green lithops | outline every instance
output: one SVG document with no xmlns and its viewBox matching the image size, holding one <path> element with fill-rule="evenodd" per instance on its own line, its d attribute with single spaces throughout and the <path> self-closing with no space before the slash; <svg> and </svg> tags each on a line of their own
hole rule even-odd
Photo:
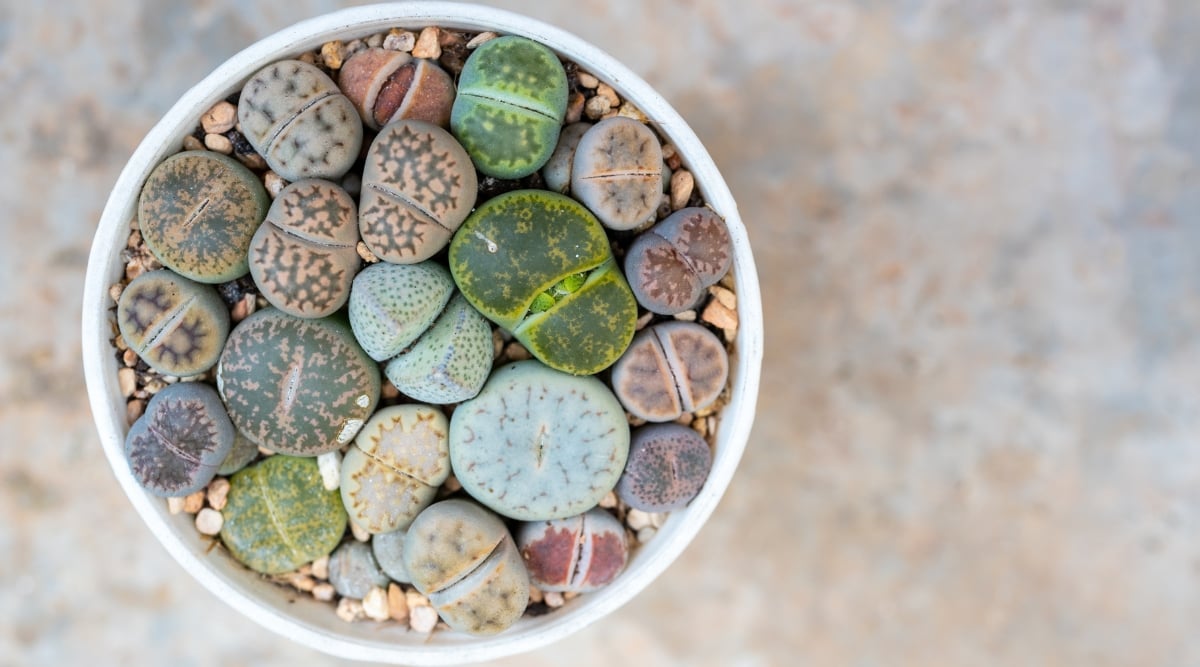
<svg viewBox="0 0 1200 667">
<path fill-rule="evenodd" d="M 140 193 L 138 208 L 139 229 L 147 247 L 166 267 L 190 279 L 205 283 L 221 283 L 244 275 L 248 272 L 247 253 L 251 239 L 266 213 L 270 200 L 264 187 L 254 173 L 232 158 L 209 151 L 185 151 L 167 158 L 152 171 Z"/>
<path fill-rule="evenodd" d="M 541 190 L 519 190 L 495 197 L 476 209 L 456 234 L 449 251 L 450 270 L 460 290 L 470 303 L 487 317 L 512 333 L 534 356 L 553 368 L 577 375 L 593 374 L 611 365 L 627 347 L 635 330 L 637 310 L 633 294 L 615 262 L 603 227 L 587 209 L 569 197 Z"/>
<path fill-rule="evenodd" d="M 517 36 L 505 36 L 490 40 L 476 48 L 465 64 L 458 81 L 458 93 L 451 111 L 451 129 L 470 155 L 480 172 L 498 178 L 516 179 L 532 174 L 544 165 L 554 150 L 566 111 L 569 86 L 562 65 L 552 50 L 529 39 Z"/>
<path fill-rule="evenodd" d="M 183 496 L 203 488 L 215 475 L 219 466 L 230 450 L 234 439 L 234 430 L 217 394 L 210 386 L 196 382 L 184 382 L 166 386 L 150 400 L 143 415 L 130 428 L 125 441 L 125 450 L 134 478 L 150 493 L 160 496 Z"/>
<path fill-rule="evenodd" d="M 381 263 L 372 265 L 360 272 L 354 281 L 349 301 L 349 318 L 356 338 L 368 355 L 376 361 L 383 361 L 400 353 L 432 325 L 454 293 L 454 283 L 446 268 L 431 262 L 408 265 Z"/>
<path fill-rule="evenodd" d="M 266 574 L 287 572 L 332 552 L 341 540 L 347 526 L 347 517 L 337 491 L 325 490 L 316 459 L 274 455 L 231 476 L 227 503 L 222 511 L 223 519 L 220 537 L 233 557 L 251 569 Z"/>
<path fill-rule="evenodd" d="M 117 321 L 121 334 L 127 345 L 153 368 L 168 375 L 191 376 L 204 372 L 216 363 L 227 338 L 230 326 L 229 312 L 214 287 L 194 282 L 169 270 L 164 269 L 141 274 L 122 291 L 117 310 Z"/>
</svg>

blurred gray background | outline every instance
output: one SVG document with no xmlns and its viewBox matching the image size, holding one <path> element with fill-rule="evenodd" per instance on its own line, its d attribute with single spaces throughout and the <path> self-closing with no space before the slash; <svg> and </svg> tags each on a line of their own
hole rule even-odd
<svg viewBox="0 0 1200 667">
<path fill-rule="evenodd" d="M 1200 658 L 1200 202 L 1200 4 L 1192 0 L 743 0 L 535 2 L 494 3 L 556 24 L 606 49 L 662 91 L 706 142 L 734 192 L 755 246 L 767 314 L 765 374 L 757 424 L 738 476 L 711 521 L 674 567 L 632 603 L 574 637 L 503 665 L 1200 665 Z M 79 309 L 86 254 L 108 190 L 140 138 L 177 97 L 219 63 L 256 39 L 301 19 L 352 3 L 316 0 L 0 2 L 0 223 L 2 227 L 0 317 L 0 665 L 331 665 L 338 662 L 264 632 L 225 606 L 181 571 L 143 526 L 110 474 L 93 432 L 79 359 Z"/>
</svg>

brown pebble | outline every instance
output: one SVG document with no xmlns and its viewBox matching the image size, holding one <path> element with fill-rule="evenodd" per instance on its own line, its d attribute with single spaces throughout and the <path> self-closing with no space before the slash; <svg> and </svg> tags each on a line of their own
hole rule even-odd
<svg viewBox="0 0 1200 667">
<path fill-rule="evenodd" d="M 312 569 L 311 563 L 307 563 L 302 565 L 296 570 L 299 574 L 306 575 L 311 575 Z"/>
<path fill-rule="evenodd" d="M 142 236 L 139 230 L 132 230 L 127 240 L 127 247 L 133 249 L 138 247 L 142 242 Z"/>
<path fill-rule="evenodd" d="M 392 50 L 407 52 L 411 52 L 415 46 L 416 40 L 415 34 L 409 31 L 396 29 L 392 29 L 384 39 L 382 43 L 382 48 Z"/>
<path fill-rule="evenodd" d="M 146 392 L 151 395 L 156 394 L 164 388 L 165 388 L 166 384 L 161 378 L 155 378 L 146 382 L 145 387 Z"/>
<path fill-rule="evenodd" d="M 123 291 L 123 285 L 119 283 L 115 283 L 109 287 L 109 295 L 111 299 L 114 303 L 119 301 L 121 295 Z"/>
<path fill-rule="evenodd" d="M 466 49 L 474 49 L 486 42 L 499 36 L 496 32 L 486 31 L 478 34 L 466 43 Z"/>
<path fill-rule="evenodd" d="M 596 97 L 601 97 L 607 100 L 609 108 L 615 108 L 619 106 L 622 101 L 614 89 L 610 86 L 600 82 L 596 88 Z"/>
<path fill-rule="evenodd" d="M 457 477 L 451 474 L 443 484 L 443 488 L 446 492 L 451 493 L 457 492 L 463 488 Z"/>
<path fill-rule="evenodd" d="M 605 98 L 598 95 L 587 100 L 584 110 L 587 117 L 592 120 L 600 120 L 611 108 L 611 103 Z"/>
<path fill-rule="evenodd" d="M 219 534 L 223 523 L 223 515 L 215 509 L 206 507 L 199 510 L 196 515 L 195 522 L 196 529 L 202 534 L 212 536 Z"/>
<path fill-rule="evenodd" d="M 267 168 L 267 164 L 264 158 L 257 153 L 253 152 L 247 153 L 236 153 L 235 157 L 244 165 L 248 168 L 255 171 L 262 170 Z"/>
<path fill-rule="evenodd" d="M 707 422 L 704 418 L 696 418 L 691 422 L 690 427 L 698 433 L 701 437 L 705 437 L 708 435 Z"/>
<path fill-rule="evenodd" d="M 258 308 L 257 296 L 253 294 L 245 294 L 243 298 L 236 303 L 231 311 L 231 318 L 234 322 L 238 322 L 255 313 Z"/>
<path fill-rule="evenodd" d="M 365 613 L 361 601 L 353 598 L 344 597 L 339 600 L 335 614 L 344 621 L 349 622 L 354 622 L 365 618 Z"/>
<path fill-rule="evenodd" d="M 494 350 L 493 359 L 499 359 L 503 351 L 504 341 L 498 329 L 493 331 L 492 337 Z"/>
<path fill-rule="evenodd" d="M 127 398 L 134 394 L 136 387 L 136 371 L 132 368 L 122 368 L 118 370 L 117 376 L 120 393 L 123 397 Z"/>
<path fill-rule="evenodd" d="M 599 80 L 593 75 L 587 72 L 580 70 L 577 74 L 579 85 L 584 88 L 591 89 L 596 89 L 599 84 Z"/>
<path fill-rule="evenodd" d="M 583 113 L 586 99 L 582 93 L 577 91 L 571 93 L 568 100 L 568 104 L 564 121 L 565 125 L 581 121 Z"/>
<path fill-rule="evenodd" d="M 384 621 L 388 620 L 390 616 L 387 591 L 384 588 L 376 586 L 371 588 L 363 598 L 362 603 L 364 613 L 367 618 L 376 621 Z"/>
<path fill-rule="evenodd" d="M 645 123 L 649 121 L 648 117 L 637 107 L 630 102 L 626 101 L 620 107 L 617 112 L 618 116 L 630 118 Z"/>
<path fill-rule="evenodd" d="M 379 259 L 369 248 L 363 241 L 359 241 L 356 246 L 357 253 L 366 263 L 376 263 L 380 261 Z"/>
<path fill-rule="evenodd" d="M 400 397 L 400 391 L 389 381 L 385 380 L 381 387 L 381 399 L 395 399 Z"/>
<path fill-rule="evenodd" d="M 146 402 L 141 399 L 132 399 L 126 403 L 126 414 L 127 424 L 131 425 L 141 417 L 145 410 Z"/>
<path fill-rule="evenodd" d="M 374 33 L 366 38 L 366 45 L 370 48 L 376 48 L 381 47 L 385 36 L 381 33 Z"/>
<path fill-rule="evenodd" d="M 175 515 L 179 514 L 183 511 L 184 503 L 184 497 L 167 497 L 168 514 Z"/>
<path fill-rule="evenodd" d="M 128 367 L 135 367 L 139 359 L 139 358 L 136 352 L 129 348 L 126 348 L 122 355 L 123 364 Z"/>
<path fill-rule="evenodd" d="M 736 295 L 732 290 L 718 285 L 709 286 L 709 292 L 724 306 L 732 311 L 736 310 Z"/>
<path fill-rule="evenodd" d="M 406 603 L 410 610 L 420 606 L 429 606 L 430 604 L 428 598 L 415 590 L 408 590 L 405 592 L 406 598 Z"/>
<path fill-rule="evenodd" d="M 674 145 L 668 143 L 663 146 L 663 157 L 669 169 L 676 170 L 682 166 L 682 159 Z"/>
<path fill-rule="evenodd" d="M 529 603 L 539 603 L 544 601 L 544 593 L 541 589 L 534 586 L 531 586 L 529 590 Z"/>
<path fill-rule="evenodd" d="M 705 308 L 701 315 L 703 321 L 722 329 L 727 329 L 736 328 L 737 324 L 736 314 L 714 297 Z"/>
<path fill-rule="evenodd" d="M 636 330 L 640 331 L 642 329 L 646 327 L 654 317 L 654 313 L 647 311 L 638 318 L 636 322 Z"/>
<path fill-rule="evenodd" d="M 206 499 L 210 507 L 218 511 L 223 509 L 227 502 L 227 498 L 231 485 L 228 479 L 223 477 L 216 477 L 208 486 L 206 493 Z"/>
<path fill-rule="evenodd" d="M 203 508 L 205 499 L 205 490 L 200 490 L 186 496 L 184 500 L 184 511 L 190 514 L 194 514 L 199 512 Z"/>
<path fill-rule="evenodd" d="M 315 585 L 311 592 L 314 598 L 320 601 L 330 601 L 334 598 L 336 591 L 335 587 L 331 584 L 327 582 L 323 582 Z"/>
<path fill-rule="evenodd" d="M 694 186 L 694 178 L 690 171 L 686 170 L 678 170 L 673 173 L 670 179 L 671 203 L 672 210 L 678 210 L 686 206 L 691 197 Z"/>
<path fill-rule="evenodd" d="M 116 348 L 123 353 L 125 350 L 129 349 L 127 344 L 122 336 L 118 335 L 114 338 L 113 342 Z"/>
<path fill-rule="evenodd" d="M 525 347 L 516 341 L 512 341 L 506 346 L 504 352 L 504 356 L 510 361 L 519 361 L 531 359 L 531 355 Z"/>
<path fill-rule="evenodd" d="M 409 624 L 411 629 L 417 632 L 424 633 L 431 633 L 437 624 L 438 618 L 437 612 L 430 605 L 423 606 L 411 607 L 409 611 Z"/>
<path fill-rule="evenodd" d="M 442 50 L 439 40 L 439 29 L 435 26 L 428 26 L 422 30 L 412 50 L 412 56 L 419 58 L 436 59 L 441 56 Z"/>
<path fill-rule="evenodd" d="M 328 554 L 314 560 L 311 564 L 311 574 L 318 579 L 327 580 L 329 576 L 329 572 L 328 568 L 330 558 Z"/>
<path fill-rule="evenodd" d="M 598 503 L 599 507 L 607 509 L 615 508 L 619 502 L 614 491 L 609 491 Z"/>
<path fill-rule="evenodd" d="M 204 140 L 205 146 L 211 150 L 226 155 L 230 155 L 233 151 L 233 146 L 229 138 L 221 134 L 207 134 Z"/>
<path fill-rule="evenodd" d="M 325 65 L 332 70 L 339 70 L 346 55 L 344 43 L 339 40 L 334 40 L 323 44 L 321 48 L 321 55 Z"/>
<path fill-rule="evenodd" d="M 315 65 L 317 64 L 318 54 L 311 51 L 306 51 L 296 59 L 307 64 Z"/>
<path fill-rule="evenodd" d="M 552 609 L 561 607 L 566 603 L 562 593 L 550 591 L 552 592 L 544 592 L 544 603 Z"/>
<path fill-rule="evenodd" d="M 263 177 L 264 185 L 271 198 L 273 199 L 287 186 L 287 181 L 273 171 L 266 171 Z"/>
<path fill-rule="evenodd" d="M 465 36 L 461 32 L 450 30 L 445 30 L 439 29 L 438 36 L 438 43 L 444 50 L 449 48 L 458 46 L 464 44 Z"/>
<path fill-rule="evenodd" d="M 285 575 L 286 583 L 303 592 L 312 592 L 318 584 L 312 577 L 300 572 L 295 572 Z"/>
<path fill-rule="evenodd" d="M 215 133 L 220 134 L 228 131 L 234 127 L 237 121 L 237 108 L 229 102 L 223 100 L 217 103 L 201 116 L 201 125 L 205 132 L 211 134 Z"/>
<path fill-rule="evenodd" d="M 203 142 L 193 135 L 186 135 L 183 140 L 183 150 L 204 150 L 205 147 Z"/>
<path fill-rule="evenodd" d="M 369 541 L 371 536 L 370 532 L 353 521 L 349 521 L 352 536 L 359 542 L 365 542 Z"/>
<path fill-rule="evenodd" d="M 394 582 L 390 582 L 387 591 L 387 605 L 390 618 L 397 621 L 403 621 L 407 619 L 409 612 L 406 598 L 403 589 L 399 585 Z"/>
</svg>

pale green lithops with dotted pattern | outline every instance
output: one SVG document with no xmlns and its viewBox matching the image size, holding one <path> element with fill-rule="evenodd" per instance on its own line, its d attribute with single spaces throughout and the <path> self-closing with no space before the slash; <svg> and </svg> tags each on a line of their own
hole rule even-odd
<svg viewBox="0 0 1200 667">
<path fill-rule="evenodd" d="M 451 128 L 481 172 L 490 176 L 509 179 L 522 178 L 540 169 L 554 150 L 566 111 L 568 95 L 568 85 L 564 69 L 555 54 L 546 47 L 524 37 L 506 36 L 488 41 L 476 48 L 465 64 L 458 81 L 458 93 L 451 111 Z"/>
<path fill-rule="evenodd" d="M 349 301 L 349 317 L 355 336 L 368 355 L 377 361 L 382 361 L 399 354 L 431 326 L 454 294 L 454 282 L 445 268 L 431 261 L 417 264 L 405 265 L 382 263 L 372 265 L 360 272 L 354 281 Z"/>
<path fill-rule="evenodd" d="M 486 318 L 471 306 L 461 294 L 456 294 L 432 325 L 408 350 L 388 361 L 384 370 L 386 376 L 399 391 L 419 401 L 440 404 L 456 403 L 475 396 L 483 386 L 491 369 L 493 357 L 492 329 Z"/>
<path fill-rule="evenodd" d="M 554 519 L 578 514 L 596 505 L 613 488 L 625 464 L 630 436 L 625 413 L 612 393 L 598 378 L 574 376 L 556 371 L 534 360 L 512 363 L 495 370 L 478 396 L 457 406 L 452 416 L 450 430 L 450 453 L 453 470 L 467 493 L 505 517 L 527 521 Z"/>
<path fill-rule="evenodd" d="M 438 408 L 425 405 L 409 404 L 384 408 L 375 413 L 360 432 L 342 461 L 340 487 L 342 500 L 353 522 L 370 533 L 384 533 L 407 528 L 418 513 L 433 501 L 438 487 L 449 477 L 450 467 L 448 448 L 448 420 Z"/>
<path fill-rule="evenodd" d="M 606 227 L 616 230 L 629 230 L 654 220 L 662 197 L 662 175 L 663 159 L 661 146 L 653 131 L 642 122 L 619 116 L 600 121 L 583 134 L 575 150 L 570 178 L 572 193 L 595 214 Z"/>
<path fill-rule="evenodd" d="M 379 397 L 381 381 L 377 365 L 362 351 L 349 327 L 336 318 L 302 319 L 269 307 L 243 320 L 230 335 L 217 368 L 217 384 L 230 415 L 238 430 L 258 445 L 279 452 L 301 456 L 314 456 L 339 448 L 351 441 L 373 411 Z"/>
<path fill-rule="evenodd" d="M 485 316 L 511 332 L 537 358 L 555 369 L 579 375 L 593 374 L 609 366 L 624 352 L 634 333 L 637 311 L 634 296 L 615 262 L 603 227 L 587 209 L 567 196 L 540 190 L 518 190 L 498 196 L 479 206 L 451 241 L 449 260 L 453 278 L 466 299 Z"/>
<path fill-rule="evenodd" d="M 210 386 L 195 382 L 185 382 L 166 386 L 150 400 L 143 415 L 130 428 L 125 441 L 125 451 L 133 476 L 144 489 L 158 496 L 183 496 L 203 488 L 214 476 L 218 468 L 230 450 L 234 439 L 234 430 L 217 394 Z"/>
<path fill-rule="evenodd" d="M 168 375 L 190 376 L 205 372 L 217 362 L 230 328 L 229 312 L 215 288 L 189 280 L 169 270 L 163 269 L 142 274 L 133 280 L 122 292 L 118 302 L 117 319 L 121 334 L 127 345 L 153 368 Z"/>
<path fill-rule="evenodd" d="M 254 571 L 267 574 L 287 572 L 330 553 L 339 544 L 346 528 L 347 517 L 337 492 L 325 490 L 316 459 L 274 455 L 231 476 L 220 536 L 224 544 L 233 557 Z"/>
<path fill-rule="evenodd" d="M 232 280 L 248 273 L 247 252 L 252 237 L 265 215 L 270 202 L 265 188 L 254 173 L 232 158 L 209 151 L 185 151 L 168 157 L 152 171 L 140 193 L 138 208 L 139 229 L 147 247 L 168 268 L 197 282 L 216 283 Z"/>
<path fill-rule="evenodd" d="M 249 142 L 275 172 L 286 180 L 295 181 L 310 178 L 336 179 L 345 174 L 357 159 L 363 138 L 362 122 L 352 102 L 341 93 L 332 79 L 315 66 L 296 60 L 285 60 L 265 66 L 243 86 L 238 106 L 238 116 L 241 130 Z"/>
</svg>

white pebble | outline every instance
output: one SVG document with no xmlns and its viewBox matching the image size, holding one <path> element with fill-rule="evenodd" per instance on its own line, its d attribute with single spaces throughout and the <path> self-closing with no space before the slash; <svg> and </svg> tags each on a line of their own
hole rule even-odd
<svg viewBox="0 0 1200 667">
<path fill-rule="evenodd" d="M 329 577 L 329 555 L 325 555 L 313 561 L 311 565 L 311 574 L 318 579 L 327 580 Z"/>
<path fill-rule="evenodd" d="M 423 633 L 428 633 L 432 632 L 438 621 L 438 616 L 436 610 L 429 606 L 410 607 L 409 618 L 409 624 L 412 630 Z"/>
<path fill-rule="evenodd" d="M 215 536 L 220 533 L 223 523 L 223 517 L 221 513 L 214 509 L 205 507 L 196 514 L 195 524 L 198 531 L 205 535 Z"/>
<path fill-rule="evenodd" d="M 130 397 L 136 390 L 136 373 L 134 369 L 126 367 L 118 370 L 117 376 L 119 388 L 121 395 L 126 398 Z"/>
<path fill-rule="evenodd" d="M 210 507 L 218 511 L 223 509 L 227 502 L 227 497 L 231 486 L 229 480 L 223 477 L 216 477 L 209 485 L 205 496 Z"/>
<path fill-rule="evenodd" d="M 384 621 L 390 619 L 387 591 L 377 586 L 372 588 L 362 600 L 362 604 L 364 612 L 368 618 L 377 621 Z"/>
<path fill-rule="evenodd" d="M 544 592 L 544 601 L 547 606 L 551 608 L 557 608 L 563 606 L 565 600 L 562 593 L 558 592 Z"/>
<path fill-rule="evenodd" d="M 474 49 L 486 42 L 499 36 L 496 32 L 489 31 L 480 33 L 467 42 L 466 47 L 468 49 Z"/>
<path fill-rule="evenodd" d="M 335 450 L 318 456 L 317 461 L 322 478 L 323 484 L 325 489 L 330 491 L 339 489 L 341 470 L 342 456 L 339 451 Z"/>
<path fill-rule="evenodd" d="M 223 134 L 210 133 L 205 136 L 204 141 L 205 146 L 211 150 L 226 155 L 232 154 L 233 150 L 232 142 Z"/>
<path fill-rule="evenodd" d="M 407 604 L 410 609 L 423 606 L 430 607 L 430 603 L 427 597 L 414 590 L 406 590 L 405 595 Z"/>
<path fill-rule="evenodd" d="M 416 37 L 414 33 L 407 31 L 395 31 L 388 34 L 383 40 L 382 45 L 384 49 L 406 52 L 411 52 L 415 45 Z"/>
<path fill-rule="evenodd" d="M 643 544 L 647 542 L 656 535 L 657 529 L 652 526 L 647 526 L 637 531 L 637 538 L 638 542 Z"/>
<path fill-rule="evenodd" d="M 656 528 L 662 527 L 665 523 L 668 516 L 668 512 L 658 512 L 656 513 L 650 513 L 650 519 L 651 525 Z"/>
<path fill-rule="evenodd" d="M 314 586 L 312 593 L 314 598 L 320 601 L 331 601 L 334 597 L 336 590 L 333 585 L 327 582 L 323 582 Z"/>
<path fill-rule="evenodd" d="M 351 598 L 344 597 L 339 600 L 336 611 L 338 617 L 347 622 L 353 622 L 361 619 L 365 616 L 362 601 Z"/>
<path fill-rule="evenodd" d="M 371 536 L 370 532 L 353 521 L 349 521 L 352 534 L 355 539 L 360 542 L 366 542 L 370 540 Z"/>
<path fill-rule="evenodd" d="M 637 531 L 651 525 L 651 518 L 649 513 L 636 509 L 630 509 L 626 515 L 626 523 L 632 530 Z"/>
<path fill-rule="evenodd" d="M 168 497 L 167 502 L 169 514 L 175 515 L 180 513 L 184 510 L 185 498 L 183 497 Z"/>
</svg>

